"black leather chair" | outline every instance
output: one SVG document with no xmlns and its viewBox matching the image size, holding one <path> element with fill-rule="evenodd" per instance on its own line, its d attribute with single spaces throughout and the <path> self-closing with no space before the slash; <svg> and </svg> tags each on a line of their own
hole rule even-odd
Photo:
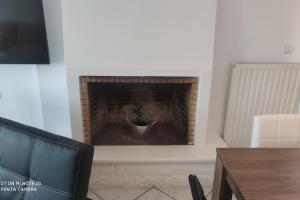
<svg viewBox="0 0 300 200">
<path fill-rule="evenodd" d="M 193 200 L 207 200 L 204 194 L 204 191 L 197 177 L 198 176 L 193 175 L 189 175 L 189 179 L 190 187 L 192 194 Z"/>
<path fill-rule="evenodd" d="M 86 200 L 94 150 L 92 146 L 85 144 L 63 137 L 59 136 L 34 128 L 1 118 L 0 119 L 0 200 Z"/>
</svg>

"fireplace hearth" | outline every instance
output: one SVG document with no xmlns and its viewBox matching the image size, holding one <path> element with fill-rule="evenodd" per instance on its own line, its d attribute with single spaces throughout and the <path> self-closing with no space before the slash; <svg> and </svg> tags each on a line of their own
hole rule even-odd
<svg viewBox="0 0 300 200">
<path fill-rule="evenodd" d="M 193 144 L 194 140 L 196 106 L 197 102 L 198 78 L 194 77 L 120 77 L 80 76 L 81 94 L 81 100 L 85 143 L 96 145 L 182 145 Z"/>
</svg>

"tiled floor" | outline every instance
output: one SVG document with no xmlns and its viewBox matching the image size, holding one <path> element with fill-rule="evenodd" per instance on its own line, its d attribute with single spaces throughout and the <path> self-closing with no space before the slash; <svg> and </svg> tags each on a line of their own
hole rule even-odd
<svg viewBox="0 0 300 200">
<path fill-rule="evenodd" d="M 162 188 L 154 187 L 155 186 L 148 188 L 114 188 L 94 189 L 90 189 L 89 194 L 89 198 L 90 198 L 94 200 L 192 200 L 192 197 L 189 188 Z M 210 194 L 211 189 L 205 189 L 207 195 L 207 199 L 209 200 L 211 197 L 211 192 Z"/>
</svg>

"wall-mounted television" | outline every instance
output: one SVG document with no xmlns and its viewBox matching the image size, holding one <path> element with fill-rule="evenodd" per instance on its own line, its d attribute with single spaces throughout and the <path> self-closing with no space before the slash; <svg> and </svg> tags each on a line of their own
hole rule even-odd
<svg viewBox="0 0 300 200">
<path fill-rule="evenodd" d="M 49 54 L 46 31 L 45 20 L 42 0 L 0 0 L 0 64 L 50 64 Z"/>
</svg>

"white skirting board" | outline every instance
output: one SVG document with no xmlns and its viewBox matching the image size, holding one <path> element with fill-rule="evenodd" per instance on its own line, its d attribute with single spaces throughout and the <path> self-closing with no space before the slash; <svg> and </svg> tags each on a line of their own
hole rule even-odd
<svg viewBox="0 0 300 200">
<path fill-rule="evenodd" d="M 236 64 L 233 70 L 230 92 L 227 110 L 224 134 L 224 139 L 228 146 L 233 147 L 246 147 L 250 146 L 252 127 L 253 117 L 257 115 L 266 114 L 294 114 L 298 113 L 300 90 L 300 64 Z"/>
</svg>

